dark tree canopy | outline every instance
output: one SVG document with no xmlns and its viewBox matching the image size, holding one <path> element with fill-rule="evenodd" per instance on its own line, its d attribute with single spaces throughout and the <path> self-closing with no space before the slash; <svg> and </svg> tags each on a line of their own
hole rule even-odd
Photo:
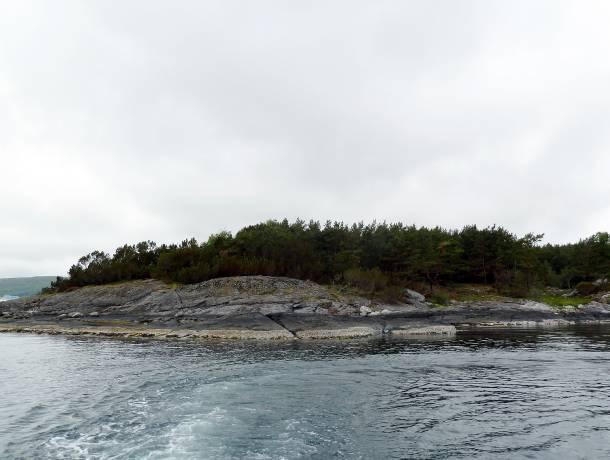
<svg viewBox="0 0 610 460">
<path fill-rule="evenodd" d="M 139 279 L 153 278 L 182 283 L 194 283 L 218 277 L 242 275 L 267 275 L 292 277 L 326 283 L 342 283 L 375 288 L 381 285 L 402 286 L 415 282 L 438 285 L 462 282 L 491 284 L 506 292 L 526 294 L 533 286 L 548 285 L 568 288 L 580 282 L 610 276 L 610 239 L 608 233 L 600 233 L 572 244 L 558 245 L 540 245 L 542 235 L 532 233 L 519 237 L 500 227 L 479 228 L 471 225 L 458 230 L 409 226 L 399 223 L 347 224 L 329 221 L 325 223 L 283 220 L 267 222 L 245 227 L 234 235 L 224 232 L 213 235 L 205 242 L 199 243 L 195 239 L 185 240 L 179 244 L 160 245 L 147 241 L 118 248 L 112 256 L 95 250 L 70 267 L 68 278 L 58 278 L 51 288 L 60 291 L 74 287 Z"/>
</svg>

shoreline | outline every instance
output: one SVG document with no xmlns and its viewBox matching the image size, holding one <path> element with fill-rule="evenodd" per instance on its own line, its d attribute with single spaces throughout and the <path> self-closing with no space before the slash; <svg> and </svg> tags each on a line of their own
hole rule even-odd
<svg viewBox="0 0 610 460">
<path fill-rule="evenodd" d="M 387 335 L 406 337 L 456 336 L 456 327 L 451 325 L 435 325 L 394 330 L 385 332 L 378 328 L 371 326 L 353 326 L 342 328 L 319 328 L 292 332 L 286 329 L 260 331 L 252 329 L 192 329 L 176 328 L 116 327 L 100 325 L 82 326 L 84 325 L 64 326 L 56 324 L 25 323 L 21 324 L 9 323 L 0 323 L 0 333 L 24 333 L 52 335 L 93 336 L 123 338 L 139 338 L 172 339 L 213 340 L 217 339 L 228 340 L 311 340 L 365 338 L 380 337 Z"/>
<path fill-rule="evenodd" d="M 259 331 L 252 329 L 198 329 L 146 327 L 118 327 L 99 325 L 68 325 L 33 323 L 0 323 L 0 333 L 19 333 L 41 335 L 53 335 L 136 339 L 143 338 L 161 340 L 222 340 L 241 341 L 260 340 L 269 341 L 320 340 L 374 338 L 434 339 L 454 337 L 463 333 L 479 331 L 549 330 L 570 328 L 582 326 L 610 326 L 610 320 L 586 320 L 578 321 L 556 320 L 545 320 L 541 321 L 495 321 L 449 325 L 415 325 L 398 329 L 385 330 L 370 326 L 356 326 L 341 328 L 313 329 L 298 331 L 294 333 L 288 330 L 281 331 Z"/>
<path fill-rule="evenodd" d="M 392 304 L 382 304 L 354 294 L 348 294 L 308 281 L 276 277 L 251 276 L 220 278 L 201 283 L 175 287 L 157 280 L 143 280 L 113 285 L 91 286 L 56 294 L 36 296 L 0 303 L 0 332 L 120 337 L 151 337 L 163 339 L 229 340 L 309 340 L 391 336 L 402 337 L 449 337 L 465 330 L 556 328 L 579 325 L 610 324 L 610 304 L 593 301 L 585 305 L 557 308 L 539 302 L 506 298 L 495 300 L 463 301 L 440 306 L 427 302 L 423 295 L 406 289 L 403 301 Z"/>
</svg>

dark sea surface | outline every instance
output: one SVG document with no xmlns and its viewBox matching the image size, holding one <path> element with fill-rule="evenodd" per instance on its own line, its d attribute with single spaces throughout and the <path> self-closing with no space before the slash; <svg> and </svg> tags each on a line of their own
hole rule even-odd
<svg viewBox="0 0 610 460">
<path fill-rule="evenodd" d="M 183 459 L 246 458 L 250 459 L 337 458 L 387 459 L 394 458 L 433 459 L 573 459 L 610 458 L 610 329 L 591 328 L 556 331 L 523 331 L 470 334 L 437 341 L 394 341 L 390 340 L 196 343 L 149 341 L 135 342 L 72 337 L 0 334 L 0 458 Z"/>
</svg>

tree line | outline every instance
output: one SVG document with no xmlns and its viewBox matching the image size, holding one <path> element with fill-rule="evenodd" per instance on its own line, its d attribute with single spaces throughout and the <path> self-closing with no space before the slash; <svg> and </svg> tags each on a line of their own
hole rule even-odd
<svg viewBox="0 0 610 460">
<path fill-rule="evenodd" d="M 218 277 L 244 275 L 284 276 L 326 283 L 349 284 L 371 292 L 416 283 L 425 283 L 431 286 L 459 283 L 479 283 L 493 285 L 501 292 L 512 295 L 525 295 L 536 286 L 552 286 L 570 288 L 578 283 L 608 277 L 610 273 L 610 239 L 608 233 L 599 233 L 576 243 L 559 245 L 541 244 L 542 234 L 529 233 L 520 237 L 499 226 L 480 228 L 474 225 L 455 230 L 409 226 L 399 223 L 346 224 L 341 222 L 294 221 L 283 220 L 266 222 L 246 227 L 236 233 L 222 232 L 211 236 L 207 241 L 185 240 L 178 244 L 158 245 L 150 240 L 120 247 L 111 255 L 101 251 L 94 251 L 83 257 L 69 269 L 68 277 L 59 277 L 51 286 L 50 291 L 64 291 L 74 287 L 150 278 L 181 283 L 195 283 Z"/>
</svg>

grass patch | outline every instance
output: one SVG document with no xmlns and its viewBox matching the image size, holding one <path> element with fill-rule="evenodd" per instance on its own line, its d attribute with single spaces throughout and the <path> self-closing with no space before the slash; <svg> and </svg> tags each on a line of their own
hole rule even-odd
<svg viewBox="0 0 610 460">
<path fill-rule="evenodd" d="M 354 287 L 340 284 L 331 284 L 327 285 L 322 286 L 327 289 L 328 293 L 336 300 L 340 300 L 344 297 L 360 297 L 371 298 L 372 294 L 363 291 Z"/>
<path fill-rule="evenodd" d="M 576 306 L 583 304 L 589 303 L 591 299 L 588 297 L 579 296 L 573 297 L 567 297 L 552 295 L 548 295 L 544 295 L 538 296 L 533 299 L 539 302 L 544 303 L 550 306 L 561 308 L 565 307 Z"/>
<path fill-rule="evenodd" d="M 449 295 L 451 299 L 462 302 L 485 301 L 491 301 L 502 300 L 503 298 L 496 290 L 493 286 L 478 284 L 454 284 L 449 289 Z"/>
</svg>

